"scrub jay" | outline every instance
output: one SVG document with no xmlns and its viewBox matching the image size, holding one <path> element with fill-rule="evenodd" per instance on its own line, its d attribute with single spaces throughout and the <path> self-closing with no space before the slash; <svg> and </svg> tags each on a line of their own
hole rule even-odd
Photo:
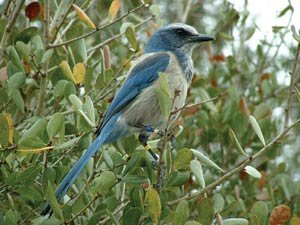
<svg viewBox="0 0 300 225">
<path fill-rule="evenodd" d="M 154 128 L 159 129 L 163 128 L 166 124 L 166 118 L 162 113 L 156 95 L 156 89 L 159 85 L 158 78 L 160 72 L 166 73 L 171 93 L 180 93 L 174 98 L 173 109 L 178 109 L 184 106 L 188 88 L 191 82 L 194 70 L 191 55 L 193 48 L 200 43 L 215 40 L 211 36 L 199 34 L 194 27 L 184 24 L 176 23 L 162 27 L 155 32 L 148 42 L 144 50 L 144 54 L 137 59 L 137 63 L 129 70 L 127 78 L 120 89 L 116 94 L 104 117 L 102 124 L 98 130 L 96 138 L 64 178 L 57 188 L 55 194 L 59 201 L 63 198 L 69 188 L 91 158 L 102 145 L 114 142 L 118 139 L 132 134 L 137 132 L 141 133 L 139 140 L 145 145 L 147 138 L 145 134 L 153 132 Z M 46 215 L 51 210 L 48 203 L 41 214 Z M 179 112 L 173 117 L 171 122 L 175 120 L 179 114 Z"/>
</svg>

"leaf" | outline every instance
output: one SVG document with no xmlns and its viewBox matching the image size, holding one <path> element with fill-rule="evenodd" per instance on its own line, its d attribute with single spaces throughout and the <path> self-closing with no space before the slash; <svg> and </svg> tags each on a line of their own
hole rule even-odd
<svg viewBox="0 0 300 225">
<path fill-rule="evenodd" d="M 234 131 L 230 128 L 229 131 L 230 137 L 234 144 L 236 149 L 237 149 L 239 153 L 240 153 L 246 157 L 249 157 L 241 146 L 236 136 Z"/>
<path fill-rule="evenodd" d="M 258 136 L 261 142 L 262 142 L 264 146 L 266 145 L 265 142 L 262 132 L 254 116 L 250 115 L 249 117 L 250 123 L 257 136 Z"/>
<path fill-rule="evenodd" d="M 134 51 L 137 50 L 138 46 L 138 41 L 137 43 L 135 31 L 133 26 L 129 26 L 126 28 L 125 35 L 126 37 Z"/>
<path fill-rule="evenodd" d="M 203 198 L 200 202 L 198 210 L 199 222 L 202 224 L 211 224 L 213 220 L 214 216 L 214 214 L 213 201 L 211 199 L 207 198 Z"/>
<path fill-rule="evenodd" d="M 23 65 L 23 63 L 22 63 L 20 58 L 16 50 L 13 46 L 9 46 L 8 49 L 8 51 L 9 57 L 11 61 L 19 70 L 19 71 L 23 71 L 21 72 L 25 73 Z"/>
<path fill-rule="evenodd" d="M 52 56 L 54 52 L 53 49 L 50 49 L 46 51 L 43 55 L 41 61 L 42 64 L 44 64 L 49 61 Z"/>
<path fill-rule="evenodd" d="M 257 201 L 259 202 L 255 202 L 251 210 L 251 212 L 250 221 L 251 225 L 263 225 L 267 222 L 268 216 L 268 209 L 267 204 L 261 201 Z"/>
<path fill-rule="evenodd" d="M 300 36 L 298 32 L 296 30 L 294 25 L 292 25 L 291 28 L 292 34 L 293 32 L 293 37 L 296 41 L 300 42 Z"/>
<path fill-rule="evenodd" d="M 192 152 L 202 163 L 214 168 L 222 172 L 223 172 L 225 171 L 221 168 L 215 163 L 200 152 L 198 150 L 192 149 L 191 150 Z"/>
<path fill-rule="evenodd" d="M 110 61 L 110 50 L 108 45 L 104 45 L 103 50 L 103 54 L 104 66 L 105 70 L 107 70 L 111 68 Z"/>
<path fill-rule="evenodd" d="M 177 153 L 176 157 L 174 161 L 174 169 L 178 170 L 179 169 L 185 169 L 189 168 L 190 163 L 192 158 L 192 153 L 190 149 L 186 148 L 182 149 L 180 149 Z"/>
<path fill-rule="evenodd" d="M 63 216 L 62 211 L 56 198 L 54 193 L 54 189 L 50 182 L 51 181 L 48 181 L 47 192 L 46 190 L 45 197 L 46 199 L 54 213 L 56 217 L 61 219 L 62 220 L 63 220 Z"/>
<path fill-rule="evenodd" d="M 216 194 L 214 194 L 213 198 L 214 206 L 214 210 L 216 213 L 220 213 L 223 209 L 225 204 L 225 201 L 222 195 L 218 193 Z"/>
<path fill-rule="evenodd" d="M 11 95 L 12 95 L 13 102 L 15 103 L 19 110 L 23 113 L 25 113 L 25 106 L 24 101 L 19 90 L 13 90 Z"/>
<path fill-rule="evenodd" d="M 160 217 L 161 213 L 161 203 L 160 198 L 158 193 L 154 188 L 150 187 L 146 189 L 145 200 L 146 208 L 153 223 L 154 224 L 158 224 L 159 222 Z"/>
<path fill-rule="evenodd" d="M 74 77 L 70 67 L 67 61 L 65 61 L 65 60 L 61 62 L 60 65 L 59 65 L 63 73 L 67 79 L 74 83 L 76 83 L 76 81 Z"/>
<path fill-rule="evenodd" d="M 158 17 L 160 14 L 160 9 L 158 5 L 154 4 L 152 4 L 149 9 L 153 16 Z"/>
<path fill-rule="evenodd" d="M 5 217 L 5 224 L 8 225 L 18 225 L 18 221 L 19 219 L 16 212 L 15 212 L 11 209 L 10 209 L 6 211 L 5 215 L 4 219 Z"/>
<path fill-rule="evenodd" d="M 0 114 L 0 128 L 1 132 L 0 139 L 0 145 L 4 145 L 2 146 L 7 147 L 9 143 L 9 123 L 7 119 L 4 115 Z"/>
<path fill-rule="evenodd" d="M 289 4 L 289 5 L 282 10 L 280 12 L 278 16 L 279 17 L 281 17 L 285 15 L 289 10 L 294 11 L 293 7 Z"/>
<path fill-rule="evenodd" d="M 174 171 L 169 177 L 166 182 L 165 185 L 165 187 L 176 187 L 180 186 L 184 184 L 189 180 L 190 176 L 190 172 L 188 171 L 178 172 L 180 171 Z"/>
<path fill-rule="evenodd" d="M 289 207 L 286 205 L 279 205 L 275 207 L 274 207 L 271 213 L 269 220 L 269 225 L 285 225 L 286 221 L 287 222 L 291 215 L 291 211 Z"/>
<path fill-rule="evenodd" d="M 168 83 L 168 81 L 167 74 L 163 73 L 159 73 L 159 86 L 155 91 L 155 92 L 158 102 L 161 111 L 164 116 L 167 117 L 169 116 L 172 104 L 170 89 Z"/>
<path fill-rule="evenodd" d="M 139 224 L 140 217 L 142 216 L 142 210 L 140 208 L 134 207 L 132 208 L 131 208 L 127 211 L 126 212 L 123 217 L 124 218 L 123 221 L 123 225 L 132 225 Z"/>
<path fill-rule="evenodd" d="M 11 89 L 20 89 L 25 83 L 26 79 L 26 75 L 22 72 L 18 72 L 16 73 L 9 78 L 8 83 L 8 88 Z"/>
<path fill-rule="evenodd" d="M 105 171 L 101 173 L 100 176 L 95 178 L 94 181 L 95 185 L 95 189 L 96 193 L 105 194 L 109 191 L 116 182 L 116 177 L 114 173 L 110 171 Z"/>
<path fill-rule="evenodd" d="M 175 211 L 174 222 L 175 225 L 184 225 L 187 220 L 189 216 L 189 203 L 185 200 L 181 200 L 178 204 Z"/>
<path fill-rule="evenodd" d="M 76 84 L 79 84 L 83 83 L 85 76 L 86 72 L 86 68 L 85 68 L 84 64 L 81 63 L 77 63 L 73 68 L 73 75 L 76 82 Z"/>
<path fill-rule="evenodd" d="M 251 176 L 255 178 L 256 178 L 260 179 L 261 177 L 261 173 L 253 167 L 249 166 L 246 166 L 244 169 L 245 172 Z"/>
<path fill-rule="evenodd" d="M 23 58 L 29 61 L 30 48 L 24 43 L 20 41 L 17 41 L 15 47 L 18 52 L 21 56 Z"/>
<path fill-rule="evenodd" d="M 52 116 L 51 117 L 47 125 L 47 132 L 50 139 L 51 139 L 59 132 L 62 127 L 64 123 L 64 118 L 63 114 L 59 113 L 57 113 Z"/>
<path fill-rule="evenodd" d="M 95 126 L 95 111 L 92 99 L 91 98 L 89 95 L 86 95 L 84 98 L 84 102 L 83 107 L 82 107 L 84 111 L 93 125 L 94 128 Z"/>
<path fill-rule="evenodd" d="M 32 27 L 28 27 L 23 30 L 19 33 L 18 34 L 15 39 L 15 44 L 17 41 L 21 41 L 25 43 L 26 45 L 30 40 L 31 42 L 32 38 L 38 34 L 38 28 L 34 26 L 30 26 Z"/>
<path fill-rule="evenodd" d="M 80 7 L 74 4 L 72 4 L 73 8 L 75 9 L 76 13 L 80 20 L 81 20 L 85 23 L 91 28 L 93 29 L 97 29 L 96 28 L 95 24 L 92 21 Z"/>
<path fill-rule="evenodd" d="M 7 119 L 9 127 L 8 125 L 9 138 L 7 139 L 9 139 L 9 143 L 12 144 L 13 144 L 14 130 L 14 122 L 11 116 L 11 114 L 7 113 L 4 114 L 6 119 Z M 1 130 L 3 131 L 3 129 L 0 129 Z"/>
<path fill-rule="evenodd" d="M 298 216 L 294 215 L 291 219 L 290 221 L 290 225 L 300 225 L 300 218 Z"/>
<path fill-rule="evenodd" d="M 230 219 L 226 219 L 223 221 L 223 225 L 247 225 L 249 224 L 248 220 L 247 220 L 243 218 L 232 218 Z"/>
<path fill-rule="evenodd" d="M 211 99 L 211 98 L 204 88 L 200 88 L 199 90 L 199 94 L 201 98 L 202 101 L 206 101 L 210 99 Z M 205 104 L 207 107 L 209 109 L 214 112 L 217 112 L 218 111 L 216 106 L 215 105 L 212 101 L 210 101 Z"/>
<path fill-rule="evenodd" d="M 75 111 L 78 112 L 82 109 L 82 103 L 80 99 L 74 94 L 72 94 L 68 97 Z"/>
<path fill-rule="evenodd" d="M 115 18 L 120 8 L 121 3 L 120 0 L 113 0 L 109 8 L 108 14 L 109 18 L 110 21 L 112 22 Z"/>
<path fill-rule="evenodd" d="M 73 146 L 77 144 L 80 139 L 80 137 L 75 137 L 77 138 L 73 138 L 66 142 L 65 142 L 62 144 L 54 147 L 54 150 L 62 150 L 73 147 Z"/>
<path fill-rule="evenodd" d="M 205 181 L 204 179 L 202 167 L 200 162 L 199 161 L 194 159 L 190 162 L 190 166 L 191 170 L 195 177 L 198 184 L 199 183 L 201 187 L 201 188 L 205 188 L 206 184 L 205 186 Z"/>
<path fill-rule="evenodd" d="M 40 3 L 36 1 L 34 2 L 32 2 L 27 5 L 25 9 L 25 13 L 26 17 L 27 17 L 31 20 L 35 18 L 39 15 L 41 8 Z"/>
</svg>

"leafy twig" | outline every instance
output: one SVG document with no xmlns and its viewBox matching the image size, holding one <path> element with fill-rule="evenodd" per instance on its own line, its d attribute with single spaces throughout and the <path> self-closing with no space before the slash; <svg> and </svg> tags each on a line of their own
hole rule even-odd
<svg viewBox="0 0 300 225">
<path fill-rule="evenodd" d="M 8 22 L 5 28 L 5 30 L 2 37 L 0 45 L 0 65 L 3 59 L 3 56 L 7 43 L 12 31 L 12 29 L 21 10 L 23 5 L 25 2 L 25 0 L 21 0 L 19 4 L 16 8 L 13 14 L 13 15 Z"/>
<path fill-rule="evenodd" d="M 300 48 L 300 43 L 298 43 L 297 50 L 295 58 L 293 67 L 290 78 L 290 83 L 288 93 L 288 99 L 287 106 L 285 110 L 285 116 L 284 127 L 287 128 L 288 126 L 290 114 L 291 104 L 292 97 L 294 89 L 294 84 L 297 70 L 298 60 L 299 62 Z"/>
<path fill-rule="evenodd" d="M 286 128 L 278 135 L 274 138 L 266 145 L 262 148 L 256 153 L 252 156 L 245 160 L 234 168 L 226 173 L 218 179 L 210 184 L 200 191 L 193 193 L 193 195 L 189 194 L 175 200 L 171 201 L 170 200 L 167 204 L 170 206 L 176 204 L 182 200 L 187 200 L 195 198 L 204 193 L 209 191 L 213 189 L 235 174 L 241 171 L 248 165 L 256 159 L 260 157 L 261 155 L 265 154 L 267 150 L 284 136 L 294 127 L 300 123 L 300 119 L 299 119 L 290 126 Z"/>
<path fill-rule="evenodd" d="M 146 5 L 142 4 L 131 10 L 127 10 L 129 11 L 117 19 L 111 22 L 100 27 L 98 27 L 94 30 L 85 34 L 69 40 L 61 43 L 52 45 L 48 45 L 48 49 L 55 48 L 62 46 L 67 45 L 76 41 L 82 39 L 86 38 L 92 35 L 109 27 L 114 24 L 119 22 L 125 18 L 132 13 L 144 7 Z"/>
</svg>

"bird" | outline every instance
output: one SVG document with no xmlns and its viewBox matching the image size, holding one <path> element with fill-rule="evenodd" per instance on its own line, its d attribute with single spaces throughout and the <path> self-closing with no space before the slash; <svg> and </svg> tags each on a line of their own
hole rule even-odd
<svg viewBox="0 0 300 225">
<path fill-rule="evenodd" d="M 119 139 L 140 132 L 139 139 L 142 144 L 146 147 L 149 134 L 155 130 L 163 129 L 167 122 L 167 118 L 162 112 L 158 102 L 156 90 L 159 86 L 159 74 L 162 73 L 166 74 L 168 85 L 171 93 L 178 93 L 172 105 L 172 110 L 181 108 L 184 106 L 187 95 L 188 89 L 191 83 L 194 72 L 193 62 L 191 57 L 193 49 L 198 45 L 202 43 L 214 40 L 213 36 L 198 33 L 194 27 L 183 23 L 173 23 L 164 26 L 155 31 L 144 48 L 143 54 L 136 59 L 134 64 L 129 70 L 125 80 L 112 101 L 105 114 L 101 125 L 97 131 L 96 137 L 90 145 L 66 175 L 56 189 L 55 194 L 58 201 L 61 201 L 68 189 L 79 175 L 89 161 L 103 145 L 112 143 Z M 41 214 L 46 215 L 50 213 L 51 208 L 47 202 Z M 179 112 L 172 116 L 171 123 L 175 121 L 179 114 Z M 154 153 L 153 157 L 157 159 Z"/>
</svg>

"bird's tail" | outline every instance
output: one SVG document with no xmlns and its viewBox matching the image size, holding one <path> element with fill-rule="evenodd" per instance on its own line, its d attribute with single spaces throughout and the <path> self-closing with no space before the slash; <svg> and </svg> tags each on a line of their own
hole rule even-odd
<svg viewBox="0 0 300 225">
<path fill-rule="evenodd" d="M 57 188 L 55 192 L 55 195 L 58 201 L 62 200 L 68 189 L 79 175 L 84 168 L 97 151 L 102 145 L 106 143 L 108 136 L 112 133 L 114 128 L 115 118 L 111 118 L 111 119 L 102 130 L 100 134 L 92 143 L 88 148 L 87 150 L 79 159 L 64 178 L 63 179 Z M 41 215 L 47 215 L 51 210 L 49 203 L 47 203 L 41 213 Z"/>
</svg>

